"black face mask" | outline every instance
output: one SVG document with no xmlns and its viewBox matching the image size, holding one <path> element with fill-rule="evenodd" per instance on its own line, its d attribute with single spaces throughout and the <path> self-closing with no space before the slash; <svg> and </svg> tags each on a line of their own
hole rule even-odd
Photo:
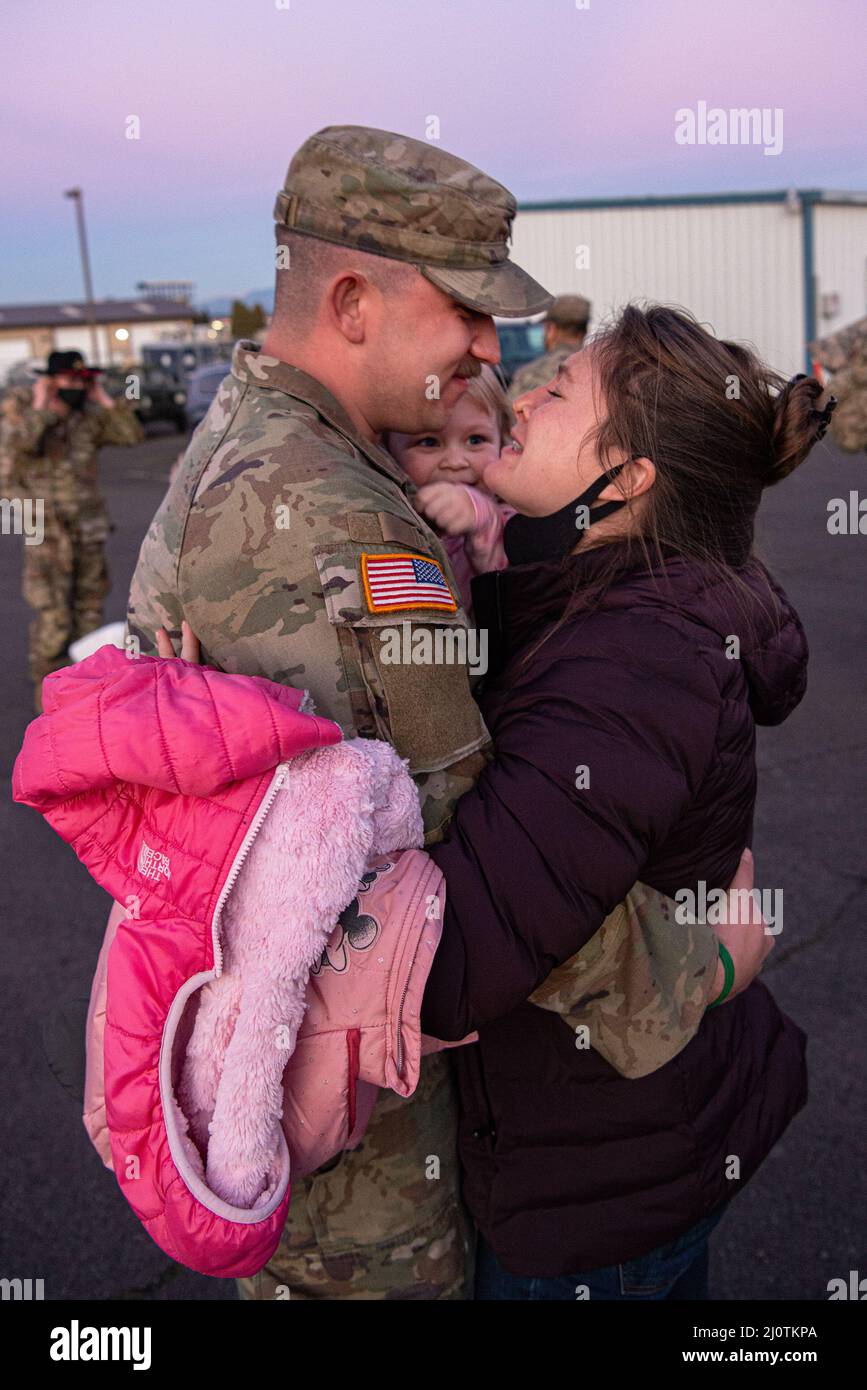
<svg viewBox="0 0 867 1390">
<path fill-rule="evenodd" d="M 86 401 L 87 393 L 86 389 L 75 388 L 58 388 L 57 394 L 59 399 L 73 410 L 83 410 Z"/>
<path fill-rule="evenodd" d="M 622 464 L 604 472 L 579 496 L 555 513 L 544 517 L 531 517 L 518 514 L 510 519 L 504 529 L 504 548 L 510 564 L 517 565 L 528 563 L 561 560 L 579 545 L 590 526 L 623 507 L 626 502 L 621 500 L 608 501 L 589 511 L 589 506 L 622 470 Z M 578 512 L 579 506 L 588 508 L 589 516 L 586 522 Z"/>
</svg>

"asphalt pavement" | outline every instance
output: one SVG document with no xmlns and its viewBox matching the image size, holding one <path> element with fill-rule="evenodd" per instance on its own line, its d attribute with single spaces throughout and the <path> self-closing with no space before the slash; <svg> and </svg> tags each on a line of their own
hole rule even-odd
<svg viewBox="0 0 867 1390">
<path fill-rule="evenodd" d="M 767 494 L 759 530 L 760 552 L 789 593 L 804 622 L 812 652 L 808 694 L 783 727 L 759 731 L 759 795 L 754 846 L 758 887 L 783 890 L 784 925 L 765 975 L 779 1002 L 809 1034 L 810 1100 L 759 1172 L 734 1202 L 712 1242 L 711 1293 L 721 1299 L 826 1299 L 829 1279 L 867 1273 L 867 1197 L 864 1002 L 867 974 L 865 789 L 867 785 L 867 535 L 829 535 L 827 502 L 855 490 L 867 497 L 865 456 L 846 456 L 824 443 L 795 475 Z M 33 710 L 26 670 L 27 607 L 20 596 L 21 539 L 3 534 L 0 538 L 0 623 L 6 654 L 0 665 L 0 730 L 4 783 L 0 806 L 0 921 L 3 937 L 4 1007 L 0 1016 L 0 1152 L 0 1277 L 44 1278 L 46 1299 L 235 1299 L 234 1282 L 203 1278 L 172 1263 L 148 1238 L 88 1142 L 77 1105 L 53 1077 L 44 1058 L 43 1025 L 56 1023 L 62 1001 L 87 997 L 111 901 L 37 813 L 10 801 L 10 770 Z M 108 548 L 113 586 L 104 620 L 124 619 L 128 586 L 142 538 L 160 500 L 182 437 L 161 432 L 133 450 L 104 451 L 102 481 L 115 526 Z"/>
</svg>

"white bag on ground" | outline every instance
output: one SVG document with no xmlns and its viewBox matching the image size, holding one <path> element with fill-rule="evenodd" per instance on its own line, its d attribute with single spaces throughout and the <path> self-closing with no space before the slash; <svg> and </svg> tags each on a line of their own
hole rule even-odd
<svg viewBox="0 0 867 1390">
<path fill-rule="evenodd" d="M 70 644 L 68 650 L 74 662 L 81 662 L 105 645 L 111 644 L 121 649 L 124 647 L 125 625 L 124 621 L 117 621 L 105 625 L 88 633 Z"/>
</svg>

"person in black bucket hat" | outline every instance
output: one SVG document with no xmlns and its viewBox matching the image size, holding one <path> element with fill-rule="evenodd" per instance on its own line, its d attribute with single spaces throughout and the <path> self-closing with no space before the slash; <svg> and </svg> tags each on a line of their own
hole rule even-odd
<svg viewBox="0 0 867 1390">
<path fill-rule="evenodd" d="M 34 706 L 41 713 L 41 686 L 44 675 L 69 663 L 68 644 L 102 625 L 102 604 L 110 586 L 104 546 L 111 525 L 98 484 L 97 453 L 104 444 L 133 445 L 141 440 L 144 434 L 130 403 L 111 400 L 99 383 L 99 368 L 88 366 L 80 350 L 52 350 L 34 385 L 12 388 L 3 401 L 0 425 L 0 495 L 19 504 L 14 514 L 24 539 L 23 595 L 34 612 L 29 631 L 29 671 L 35 687 Z"/>
</svg>

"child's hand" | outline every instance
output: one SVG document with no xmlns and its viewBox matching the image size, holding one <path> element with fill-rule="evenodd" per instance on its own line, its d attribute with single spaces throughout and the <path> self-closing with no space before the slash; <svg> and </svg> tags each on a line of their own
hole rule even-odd
<svg viewBox="0 0 867 1390">
<path fill-rule="evenodd" d="M 473 504 L 463 485 L 441 482 L 423 485 L 418 491 L 414 500 L 416 507 L 427 519 L 449 535 L 462 535 L 474 531 L 476 523 Z"/>
<path fill-rule="evenodd" d="M 200 645 L 199 641 L 187 622 L 182 620 L 182 633 L 181 658 L 194 663 L 201 663 Z M 174 658 L 175 654 L 170 637 L 165 628 L 161 627 L 156 630 L 156 636 L 159 656 L 163 658 Z"/>
</svg>

